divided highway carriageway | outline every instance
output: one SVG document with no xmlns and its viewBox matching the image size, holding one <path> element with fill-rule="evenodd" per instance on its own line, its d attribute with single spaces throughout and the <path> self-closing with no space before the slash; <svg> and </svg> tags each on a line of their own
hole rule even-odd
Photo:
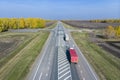
<svg viewBox="0 0 120 80">
<path fill-rule="evenodd" d="M 94 71 L 94 70 L 87 61 L 83 54 L 82 53 L 79 49 L 74 41 L 71 36 L 68 30 L 63 27 L 62 22 L 58 22 L 55 28 L 51 30 L 51 32 L 40 54 L 35 61 L 26 79 L 27 80 L 99 80 L 98 76 L 97 75 Z M 72 47 L 76 50 L 79 60 L 77 64 L 71 63 L 70 64 L 69 55 L 68 57 L 69 51 L 67 50 L 71 47 Z M 68 34 L 69 38 L 70 39 L 66 41 L 64 38 L 65 34 Z"/>
</svg>

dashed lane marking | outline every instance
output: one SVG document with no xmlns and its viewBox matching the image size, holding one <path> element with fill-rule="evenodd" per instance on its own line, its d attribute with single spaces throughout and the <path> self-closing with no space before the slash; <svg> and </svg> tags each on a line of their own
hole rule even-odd
<svg viewBox="0 0 120 80">
<path fill-rule="evenodd" d="M 48 69 L 49 71 L 49 66 Z"/>
<path fill-rule="evenodd" d="M 82 79 L 85 80 L 85 78 Z"/>
<path fill-rule="evenodd" d="M 82 69 L 80 72 L 82 73 Z"/>
<path fill-rule="evenodd" d="M 45 75 L 48 76 L 48 74 Z"/>
</svg>

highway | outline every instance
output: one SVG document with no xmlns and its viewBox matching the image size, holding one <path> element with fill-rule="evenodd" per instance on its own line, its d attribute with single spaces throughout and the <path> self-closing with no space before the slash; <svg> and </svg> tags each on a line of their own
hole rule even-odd
<svg viewBox="0 0 120 80">
<path fill-rule="evenodd" d="M 88 62 L 72 38 L 70 34 L 69 30 L 66 29 L 62 24 L 62 22 L 58 22 L 55 28 L 51 30 L 49 31 L 51 31 L 49 36 L 41 52 L 33 64 L 28 75 L 27 76 L 26 80 L 99 80 L 98 76 L 97 75 L 94 70 Z M 67 54 L 68 54 L 68 48 L 70 47 L 74 47 L 79 57 L 79 61 L 78 64 L 74 64 L 69 62 Z M 70 39 L 69 41 L 65 41 L 64 38 L 64 34 L 67 33 L 69 35 Z"/>
</svg>

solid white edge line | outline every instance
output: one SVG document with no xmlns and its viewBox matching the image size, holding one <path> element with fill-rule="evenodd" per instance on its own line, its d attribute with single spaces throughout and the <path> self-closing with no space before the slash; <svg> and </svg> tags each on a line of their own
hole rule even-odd
<svg viewBox="0 0 120 80">
<path fill-rule="evenodd" d="M 40 80 L 42 76 L 42 72 L 39 77 L 39 80 Z"/>
</svg>

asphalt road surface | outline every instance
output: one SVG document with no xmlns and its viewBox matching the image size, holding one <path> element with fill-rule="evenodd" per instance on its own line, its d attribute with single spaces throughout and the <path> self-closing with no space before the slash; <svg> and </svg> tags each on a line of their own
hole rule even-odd
<svg viewBox="0 0 120 80">
<path fill-rule="evenodd" d="M 26 79 L 27 80 L 99 80 L 98 76 L 97 75 L 94 71 L 94 70 L 87 61 L 86 59 L 72 38 L 69 32 L 69 30 L 65 29 L 61 22 L 58 22 L 55 28 L 52 30 L 40 54 L 35 61 Z M 78 64 L 74 64 L 72 63 L 70 64 L 68 57 L 68 51 L 69 47 L 74 47 L 79 57 L 79 61 Z M 64 39 L 64 35 L 67 34 L 68 34 L 70 39 L 69 41 L 65 41 Z"/>
</svg>

